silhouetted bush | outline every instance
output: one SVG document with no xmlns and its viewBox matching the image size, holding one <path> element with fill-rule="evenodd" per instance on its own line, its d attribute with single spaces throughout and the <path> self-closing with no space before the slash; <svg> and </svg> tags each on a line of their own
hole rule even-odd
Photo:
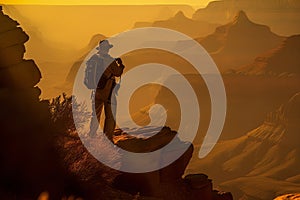
<svg viewBox="0 0 300 200">
<path fill-rule="evenodd" d="M 54 125 L 54 127 L 58 129 L 59 133 L 67 134 L 68 135 L 72 135 L 76 132 L 76 128 L 74 123 L 73 114 L 73 112 L 77 112 L 75 114 L 80 113 L 80 115 L 75 115 L 80 117 L 81 118 L 75 120 L 79 123 L 78 124 L 79 128 L 83 127 L 86 122 L 86 119 L 89 119 L 90 115 L 87 111 L 86 106 L 78 103 L 77 102 L 76 100 L 72 101 L 73 96 L 67 96 L 64 92 L 63 94 L 57 97 L 52 99 L 49 103 L 49 108 L 51 116 L 51 119 Z"/>
</svg>

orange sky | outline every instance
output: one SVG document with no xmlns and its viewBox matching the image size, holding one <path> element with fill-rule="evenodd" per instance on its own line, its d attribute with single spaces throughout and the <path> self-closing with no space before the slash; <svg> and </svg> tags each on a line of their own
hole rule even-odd
<svg viewBox="0 0 300 200">
<path fill-rule="evenodd" d="M 205 6 L 209 2 L 213 0 L 83 0 L 50 0 L 52 1 L 46 0 L 0 0 L 1 5 L 2 4 L 26 4 L 53 5 L 139 5 L 152 4 L 150 5 L 157 4 L 185 4 L 194 6 L 198 7 L 199 6 Z"/>
<path fill-rule="evenodd" d="M 188 6 L 179 6 L 175 8 L 166 9 L 165 7 L 154 8 L 150 9 L 146 7 L 140 7 L 137 9 L 134 7 L 127 7 L 109 6 L 46 6 L 37 6 L 9 5 L 4 7 L 5 13 L 10 15 L 11 17 L 19 22 L 28 34 L 35 33 L 45 40 L 61 44 L 70 45 L 75 48 L 81 48 L 86 46 L 94 34 L 102 34 L 106 36 L 111 36 L 134 27 L 134 23 L 140 21 L 151 21 L 167 19 L 174 15 L 178 10 L 182 10 L 190 18 L 194 10 Z M 170 12 L 165 13 L 165 9 Z M 119 15 L 114 14 L 119 12 Z"/>
</svg>

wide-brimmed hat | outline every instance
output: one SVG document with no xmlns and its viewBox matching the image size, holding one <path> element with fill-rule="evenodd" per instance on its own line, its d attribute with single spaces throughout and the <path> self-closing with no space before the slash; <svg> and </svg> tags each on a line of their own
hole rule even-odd
<svg viewBox="0 0 300 200">
<path fill-rule="evenodd" d="M 110 41 L 106 40 L 101 40 L 99 43 L 98 47 L 95 49 L 99 50 L 101 48 L 109 48 L 109 49 L 113 47 L 113 45 L 108 42 Z"/>
</svg>

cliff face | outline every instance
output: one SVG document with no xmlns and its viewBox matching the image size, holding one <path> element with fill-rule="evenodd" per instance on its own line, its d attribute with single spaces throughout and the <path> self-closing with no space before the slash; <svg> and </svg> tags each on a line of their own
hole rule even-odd
<svg viewBox="0 0 300 200">
<path fill-rule="evenodd" d="M 39 102 L 40 89 L 34 86 L 41 80 L 41 74 L 37 66 L 33 60 L 24 60 L 25 47 L 24 44 L 29 38 L 16 21 L 13 20 L 2 12 L 2 7 L 0 7 L 0 111 L 0 133 L 1 137 L 0 148 L 0 199 L 10 199 L 15 198 L 19 199 L 30 198 L 28 199 L 36 198 L 41 192 L 46 191 L 52 192 L 52 197 L 56 198 L 64 189 L 65 176 L 53 148 L 53 130 L 50 126 L 50 117 L 48 109 L 48 102 Z"/>
<path fill-rule="evenodd" d="M 24 60 L 23 57 L 25 52 L 25 48 L 24 43 L 28 41 L 29 37 L 18 25 L 20 25 L 16 21 L 12 20 L 6 15 L 3 14 L 1 9 L 0 21 L 1 25 L 0 32 L 0 69 L 1 69 L 0 86 L 2 88 L 33 88 L 39 81 L 41 77 L 40 71 L 35 64 L 33 60 Z"/>
</svg>

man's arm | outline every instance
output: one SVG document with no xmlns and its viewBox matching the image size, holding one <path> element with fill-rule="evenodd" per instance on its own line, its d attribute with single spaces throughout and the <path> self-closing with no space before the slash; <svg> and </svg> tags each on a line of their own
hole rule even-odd
<svg viewBox="0 0 300 200">
<path fill-rule="evenodd" d="M 122 63 L 121 59 L 119 58 L 117 59 L 109 66 L 110 70 L 113 75 L 113 76 L 120 77 L 122 74 L 125 67 Z"/>
</svg>

